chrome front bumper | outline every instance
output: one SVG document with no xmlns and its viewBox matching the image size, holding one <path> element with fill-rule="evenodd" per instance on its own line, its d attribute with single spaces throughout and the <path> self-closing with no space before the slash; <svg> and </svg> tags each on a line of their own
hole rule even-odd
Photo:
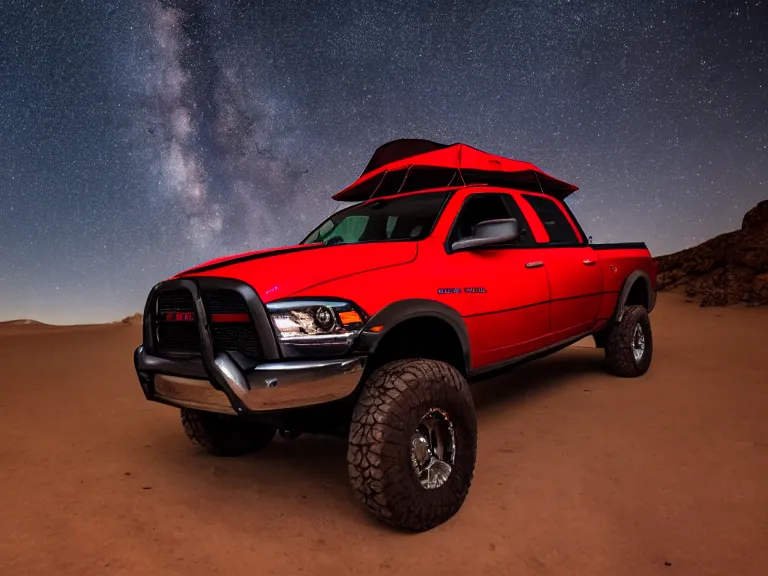
<svg viewBox="0 0 768 576">
<path fill-rule="evenodd" d="M 362 356 L 339 359 L 263 363 L 246 373 L 239 368 L 227 354 L 216 354 L 207 371 L 201 360 L 171 360 L 149 355 L 141 345 L 134 353 L 134 363 L 146 399 L 173 405 L 230 414 L 241 414 L 298 408 L 339 400 L 350 396 L 357 387 L 365 367 L 366 357 Z"/>
</svg>

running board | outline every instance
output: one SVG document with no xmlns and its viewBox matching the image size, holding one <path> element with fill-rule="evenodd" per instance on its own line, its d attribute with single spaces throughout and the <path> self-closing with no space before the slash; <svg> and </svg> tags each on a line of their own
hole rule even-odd
<svg viewBox="0 0 768 576">
<path fill-rule="evenodd" d="M 592 334 L 592 330 L 551 345 L 540 350 L 497 363 L 493 364 L 469 371 L 468 378 L 469 382 L 475 382 L 494 377 L 522 364 L 542 358 L 557 352 Z"/>
</svg>

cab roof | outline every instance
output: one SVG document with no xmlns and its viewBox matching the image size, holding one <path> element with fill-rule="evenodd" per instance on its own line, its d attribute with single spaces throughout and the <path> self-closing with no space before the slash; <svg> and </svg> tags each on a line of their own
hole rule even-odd
<svg viewBox="0 0 768 576">
<path fill-rule="evenodd" d="M 375 151 L 360 177 L 350 185 L 333 196 L 336 201 L 359 201 L 435 188 L 476 184 L 485 184 L 527 191 L 541 192 L 562 200 L 579 188 L 550 176 L 531 163 L 497 156 L 477 149 L 462 143 L 442 144 L 423 139 L 397 139 L 382 145 Z"/>
</svg>

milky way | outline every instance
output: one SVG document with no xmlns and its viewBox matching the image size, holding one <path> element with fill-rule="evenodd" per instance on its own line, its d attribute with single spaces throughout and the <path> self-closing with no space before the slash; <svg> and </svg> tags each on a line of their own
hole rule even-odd
<svg viewBox="0 0 768 576">
<path fill-rule="evenodd" d="M 595 242 L 646 241 L 654 254 L 669 253 L 739 226 L 745 211 L 768 194 L 768 2 L 757 0 L 662 1 L 556 0 L 461 2 L 395 0 L 314 2 L 295 0 L 166 0 L 41 2 L 2 0 L 0 4 L 0 319 L 26 317 L 57 322 L 104 321 L 139 311 L 152 284 L 182 269 L 222 255 L 294 243 L 339 205 L 329 197 L 358 177 L 376 146 L 395 138 L 418 137 L 447 143 L 463 142 L 494 153 L 532 162 L 581 188 L 568 202 Z"/>
<path fill-rule="evenodd" d="M 220 2 L 215 9 L 203 2 L 155 2 L 151 3 L 151 26 L 156 67 L 147 84 L 158 141 L 151 143 L 159 148 L 164 191 L 183 209 L 187 219 L 187 237 L 202 249 L 213 243 L 222 248 L 238 241 L 244 246 L 284 241 L 280 224 L 272 213 L 272 206 L 287 207 L 294 194 L 302 171 L 290 165 L 292 133 L 281 111 L 259 85 L 258 67 L 237 53 L 241 46 L 221 39 L 220 31 L 231 25 L 231 5 L 223 10 Z"/>
</svg>

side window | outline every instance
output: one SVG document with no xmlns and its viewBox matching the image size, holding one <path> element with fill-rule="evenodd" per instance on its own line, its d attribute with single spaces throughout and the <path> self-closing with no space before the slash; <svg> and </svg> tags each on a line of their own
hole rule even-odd
<svg viewBox="0 0 768 576">
<path fill-rule="evenodd" d="M 387 218 L 386 231 L 386 237 L 391 238 L 397 222 L 399 216 L 390 216 Z"/>
<path fill-rule="evenodd" d="M 523 194 L 522 196 L 536 213 L 542 223 L 550 238 L 549 244 L 579 244 L 578 236 L 569 222 L 564 213 L 557 203 L 546 197 Z"/>
<path fill-rule="evenodd" d="M 518 241 L 513 244 L 516 246 L 531 246 L 535 244 L 535 240 L 530 230 L 529 225 L 515 199 L 510 195 L 504 195 L 503 198 L 511 213 L 511 217 L 517 220 L 520 232 L 520 237 Z"/>
<path fill-rule="evenodd" d="M 512 197 L 506 194 L 476 194 L 471 196 L 465 201 L 455 222 L 449 239 L 450 243 L 472 236 L 473 229 L 478 223 L 489 220 L 512 218 L 517 219 L 521 234 L 520 240 L 500 247 L 524 246 L 531 245 L 532 237 L 528 230 L 528 226 L 519 208 Z"/>
</svg>

